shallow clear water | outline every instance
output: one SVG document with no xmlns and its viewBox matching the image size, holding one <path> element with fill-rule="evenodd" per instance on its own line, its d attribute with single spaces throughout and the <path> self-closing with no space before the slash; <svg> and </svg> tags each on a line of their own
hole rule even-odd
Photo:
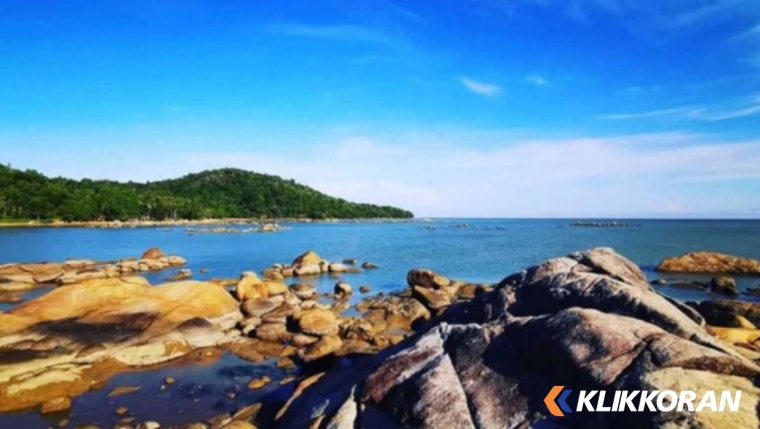
<svg viewBox="0 0 760 429">
<path fill-rule="evenodd" d="M 663 258 L 692 251 L 709 250 L 760 259 L 760 221 L 651 220 L 629 221 L 637 226 L 613 228 L 572 227 L 569 220 L 472 220 L 453 219 L 411 223 L 375 223 L 293 224 L 290 230 L 266 234 L 187 234 L 185 228 L 91 229 L 0 229 L 0 262 L 62 261 L 69 257 L 108 260 L 138 256 L 147 248 L 156 246 L 168 254 L 179 254 L 187 259 L 196 279 L 239 276 L 242 271 L 263 269 L 276 262 L 288 262 L 307 249 L 312 249 L 328 260 L 339 261 L 348 257 L 375 262 L 381 268 L 343 276 L 354 288 L 353 302 L 360 300 L 359 285 L 370 285 L 373 293 L 397 290 L 406 286 L 406 273 L 412 267 L 426 267 L 453 278 L 482 282 L 495 282 L 516 271 L 549 258 L 597 246 L 612 247 L 644 268 L 650 279 L 689 280 L 709 281 L 709 276 L 659 275 L 652 270 Z M 94 404 L 109 404 L 103 399 L 114 383 L 146 385 L 129 408 L 143 419 L 165 417 L 171 406 L 184 408 L 185 417 L 207 418 L 220 413 L 207 401 L 194 406 L 185 398 L 170 396 L 172 406 L 149 400 L 146 392 L 154 393 L 165 369 L 118 376 L 104 389 L 84 395 L 75 401 L 74 411 L 95 416 Z M 210 384 L 219 392 L 227 378 L 218 375 L 230 368 L 254 366 L 228 356 L 211 365 L 193 367 L 182 378 L 189 383 Z M 706 292 L 658 286 L 664 293 L 682 300 L 700 300 L 720 297 Z M 322 292 L 331 292 L 337 278 L 323 276 L 309 280 Z M 760 278 L 736 278 L 740 289 L 760 286 Z M 19 423 L 19 415 L 0 415 L 0 427 Z M 52 424 L 35 417 L 22 427 L 46 426 Z M 157 283 L 174 271 L 150 274 L 150 282 Z M 15 304 L 0 303 L 0 311 L 9 308 Z M 454 227 L 463 222 L 468 223 L 467 229 Z M 200 268 L 208 268 L 208 274 L 198 274 Z M 740 299 L 759 300 L 744 294 Z M 35 290 L 30 295 L 38 295 L 45 291 Z"/>
<path fill-rule="evenodd" d="M 372 286 L 372 293 L 395 290 L 405 286 L 406 271 L 414 267 L 428 267 L 451 277 L 474 281 L 495 282 L 515 271 L 549 258 L 597 246 L 610 246 L 643 267 L 651 279 L 660 277 L 651 270 L 663 258 L 691 251 L 711 250 L 760 259 L 760 221 L 650 220 L 630 221 L 637 226 L 612 228 L 571 227 L 569 220 L 440 220 L 435 222 L 397 223 L 293 224 L 290 230 L 265 234 L 187 234 L 184 228 L 95 229 L 91 228 L 0 229 L 0 262 L 62 261 L 69 257 L 107 260 L 138 256 L 147 248 L 157 246 L 167 253 L 181 255 L 187 259 L 196 279 L 239 276 L 245 270 L 261 270 L 276 262 L 288 262 L 307 249 L 312 249 L 328 260 L 338 261 L 350 257 L 374 262 L 382 268 L 343 276 L 355 289 L 364 284 Z M 698 292 L 663 289 L 681 299 L 703 299 L 708 295 Z M 331 291 L 337 279 L 324 276 L 311 280 L 323 291 Z M 741 287 L 758 287 L 760 279 L 737 278 Z M 150 274 L 149 279 L 155 283 L 170 275 L 172 271 Z M 454 228 L 457 223 L 467 222 L 469 228 Z M 197 274 L 204 267 L 209 271 L 205 274 Z M 688 278 L 670 275 L 666 278 Z"/>
</svg>

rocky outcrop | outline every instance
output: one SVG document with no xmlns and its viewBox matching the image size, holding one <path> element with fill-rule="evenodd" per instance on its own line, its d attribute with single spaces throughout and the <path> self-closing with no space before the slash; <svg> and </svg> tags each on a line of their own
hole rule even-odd
<svg viewBox="0 0 760 429">
<path fill-rule="evenodd" d="M 98 262 L 89 260 L 75 259 L 59 263 L 46 262 L 17 264 L 13 263 L 0 265 L 0 292 L 27 290 L 42 285 L 59 285 L 72 284 L 94 279 L 112 278 L 142 272 L 163 270 L 168 268 L 181 266 L 186 264 L 186 259 L 174 255 L 166 256 L 159 248 L 151 248 L 146 251 L 140 259 L 128 258 L 111 262 Z"/>
<path fill-rule="evenodd" d="M 760 261 L 721 253 L 711 252 L 692 252 L 680 256 L 665 258 L 657 267 L 657 271 L 668 272 L 700 273 L 717 274 L 735 274 L 756 276 L 760 276 Z"/>
<path fill-rule="evenodd" d="M 551 260 L 505 278 L 495 290 L 478 293 L 472 301 L 452 303 L 441 316 L 425 324 L 415 336 L 364 361 L 302 381 L 291 399 L 280 409 L 273 423 L 275 427 L 307 427 L 327 422 L 336 427 L 502 428 L 506 427 L 607 428 L 679 428 L 758 427 L 757 407 L 760 391 L 753 382 L 760 369 L 730 346 L 716 339 L 702 325 L 704 321 L 695 310 L 656 293 L 637 266 L 608 248 L 598 248 Z M 743 390 L 740 411 L 733 413 L 652 412 L 648 413 L 569 413 L 559 420 L 549 415 L 542 400 L 555 384 L 573 389 L 670 390 L 695 390 L 699 396 L 707 390 Z M 444 283 L 427 274 L 413 276 L 418 288 L 439 291 Z M 577 396 L 569 399 L 572 409 Z"/>
<path fill-rule="evenodd" d="M 197 348 L 217 346 L 234 340 L 234 326 L 242 318 L 236 301 L 224 289 L 209 283 L 188 281 L 152 286 L 142 277 L 95 279 L 61 287 L 0 315 L 0 412 L 30 407 L 60 397 L 73 397 L 108 379 L 111 375 L 129 368 L 155 364 L 182 357 Z"/>
</svg>

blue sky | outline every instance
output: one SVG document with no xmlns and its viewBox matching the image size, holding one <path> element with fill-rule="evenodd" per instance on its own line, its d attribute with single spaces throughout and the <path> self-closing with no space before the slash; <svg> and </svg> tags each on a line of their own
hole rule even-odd
<svg viewBox="0 0 760 429">
<path fill-rule="evenodd" d="M 172 177 L 204 169 L 231 166 L 293 178 L 325 192 L 354 200 L 403 206 L 422 216 L 565 216 L 760 217 L 760 3 L 750 0 L 587 0 L 491 0 L 418 2 L 394 0 L 249 2 L 230 1 L 30 2 L 0 1 L 0 161 L 52 175 L 143 181 Z"/>
</svg>

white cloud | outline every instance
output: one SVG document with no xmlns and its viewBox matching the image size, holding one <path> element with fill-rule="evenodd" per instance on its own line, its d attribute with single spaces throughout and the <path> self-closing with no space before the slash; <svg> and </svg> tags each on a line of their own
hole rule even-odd
<svg viewBox="0 0 760 429">
<path fill-rule="evenodd" d="M 535 75 L 531 75 L 526 78 L 526 82 L 536 86 L 544 86 L 549 85 L 549 81 L 542 76 L 541 75 L 533 74 Z"/>
<path fill-rule="evenodd" d="M 460 78 L 461 83 L 469 90 L 474 93 L 485 96 L 489 97 L 493 97 L 501 92 L 501 87 L 495 84 L 482 82 L 471 79 L 464 76 Z"/>
<path fill-rule="evenodd" d="M 491 149 L 473 149 L 473 142 L 442 139 L 427 139 L 391 142 L 368 137 L 348 139 L 292 154 L 238 153 L 195 153 L 186 157 L 181 164 L 197 169 L 232 165 L 273 174 L 285 174 L 325 192 L 351 200 L 396 205 L 411 209 L 419 216 L 577 216 L 671 215 L 677 206 L 681 215 L 730 209 L 743 210 L 750 200 L 749 195 L 735 198 L 702 191 L 704 186 L 730 186 L 737 180 L 760 181 L 760 141 L 738 142 L 734 143 L 714 141 L 704 136 L 678 133 L 594 138 L 505 141 Z"/>
</svg>

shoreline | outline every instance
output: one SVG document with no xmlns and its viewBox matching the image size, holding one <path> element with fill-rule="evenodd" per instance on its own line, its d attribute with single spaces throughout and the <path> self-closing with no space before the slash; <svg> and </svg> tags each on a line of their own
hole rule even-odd
<svg viewBox="0 0 760 429">
<path fill-rule="evenodd" d="M 296 224 L 311 223 L 403 223 L 424 222 L 428 219 L 408 218 L 346 218 L 324 219 L 300 218 L 211 218 L 194 220 L 188 219 L 166 220 L 142 220 L 120 221 L 37 221 L 33 220 L 12 222 L 4 221 L 0 222 L 0 229 L 59 228 L 101 228 L 108 229 L 186 226 L 240 225 L 260 225 L 270 223 Z"/>
</svg>

